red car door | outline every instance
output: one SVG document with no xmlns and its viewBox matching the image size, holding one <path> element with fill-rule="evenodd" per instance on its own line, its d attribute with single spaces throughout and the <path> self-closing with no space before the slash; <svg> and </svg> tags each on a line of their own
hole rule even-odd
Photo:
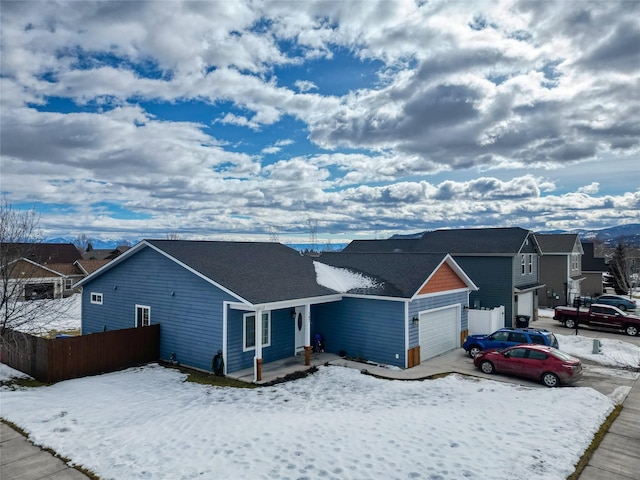
<svg viewBox="0 0 640 480">
<path fill-rule="evenodd" d="M 500 361 L 496 368 L 499 372 L 516 375 L 522 375 L 523 367 L 523 361 L 526 359 L 527 349 L 519 347 L 514 347 L 503 352 L 500 358 Z"/>
<path fill-rule="evenodd" d="M 527 350 L 528 356 L 522 360 L 522 376 L 536 380 L 540 378 L 543 372 L 548 371 L 553 371 L 552 365 L 548 365 L 553 361 L 546 353 L 535 350 Z"/>
</svg>

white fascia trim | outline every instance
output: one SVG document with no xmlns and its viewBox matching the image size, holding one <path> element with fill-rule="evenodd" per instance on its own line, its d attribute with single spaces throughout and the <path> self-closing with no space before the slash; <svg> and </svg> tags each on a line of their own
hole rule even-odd
<svg viewBox="0 0 640 480">
<path fill-rule="evenodd" d="M 407 300 L 405 303 L 404 315 L 405 319 L 404 325 L 405 335 L 405 349 L 404 354 L 405 358 L 404 363 L 404 369 L 408 368 L 408 361 L 409 339 L 409 303 Z"/>
<path fill-rule="evenodd" d="M 435 273 L 439 270 L 444 263 L 447 263 L 452 269 L 463 281 L 467 286 L 467 288 L 447 291 L 447 293 L 452 292 L 450 293 L 467 290 L 476 291 L 480 289 L 475 284 L 449 254 L 446 254 L 438 265 L 420 286 L 411 298 L 410 300 L 432 296 L 444 293 L 445 292 L 439 292 L 428 294 L 418 294 L 432 278 Z"/>
<path fill-rule="evenodd" d="M 336 302 L 342 300 L 344 294 L 337 294 L 335 295 L 331 295 L 319 297 L 313 297 L 296 299 L 265 303 L 256 304 L 232 302 L 227 302 L 229 309 L 247 311 L 266 310 L 276 310 L 295 307 L 297 306 Z"/>
<path fill-rule="evenodd" d="M 467 295 L 471 290 L 468 288 L 461 288 L 459 289 L 442 291 L 438 292 L 434 292 L 425 294 L 415 295 L 411 300 L 423 299 L 426 298 L 439 296 L 458 293 L 467 292 Z"/>
<path fill-rule="evenodd" d="M 390 301 L 405 302 L 409 301 L 410 299 L 403 297 L 377 296 L 379 295 L 354 294 L 343 294 L 343 297 L 348 298 L 355 298 L 370 299 Z"/>
</svg>

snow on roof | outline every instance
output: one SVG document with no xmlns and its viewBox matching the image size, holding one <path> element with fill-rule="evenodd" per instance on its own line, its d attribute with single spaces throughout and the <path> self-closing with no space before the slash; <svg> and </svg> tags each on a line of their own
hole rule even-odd
<svg viewBox="0 0 640 480">
<path fill-rule="evenodd" d="M 354 289 L 374 288 L 379 284 L 371 278 L 344 268 L 340 268 L 327 265 L 315 261 L 313 262 L 316 273 L 316 282 L 320 285 L 338 292 L 344 293 Z"/>
</svg>

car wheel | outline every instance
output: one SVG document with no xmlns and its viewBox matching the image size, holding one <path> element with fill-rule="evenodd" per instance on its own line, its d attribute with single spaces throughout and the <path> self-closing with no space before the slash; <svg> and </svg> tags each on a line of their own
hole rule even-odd
<svg viewBox="0 0 640 480">
<path fill-rule="evenodd" d="M 625 327 L 625 331 L 629 336 L 633 336 L 638 335 L 639 331 L 637 326 L 633 325 L 629 325 Z"/>
<path fill-rule="evenodd" d="M 623 304 L 616 306 L 622 311 L 626 311 L 627 309 L 627 307 Z"/>
<path fill-rule="evenodd" d="M 480 353 L 482 349 L 478 346 L 476 345 L 474 345 L 469 349 L 468 353 L 471 358 L 473 358 Z"/>
<path fill-rule="evenodd" d="M 492 374 L 495 372 L 495 368 L 492 362 L 488 361 L 489 360 L 485 360 L 480 363 L 480 368 L 483 373 L 488 374 Z"/>
<path fill-rule="evenodd" d="M 550 387 L 555 387 L 559 385 L 560 381 L 557 375 L 553 373 L 549 372 L 547 372 L 542 375 L 542 382 L 545 386 Z"/>
<path fill-rule="evenodd" d="M 568 318 L 570 319 L 565 319 L 564 323 L 565 327 L 572 329 L 575 328 L 576 324 L 574 319 Z"/>
</svg>

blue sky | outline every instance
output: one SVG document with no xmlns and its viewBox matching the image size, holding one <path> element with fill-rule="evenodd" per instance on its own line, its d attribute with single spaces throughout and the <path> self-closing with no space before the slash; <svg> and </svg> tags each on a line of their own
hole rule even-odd
<svg viewBox="0 0 640 480">
<path fill-rule="evenodd" d="M 358 2 L 24 2 L 2 1 L 0 191 L 15 208 L 36 208 L 41 215 L 40 226 L 46 237 L 161 238 L 173 233 L 189 239 L 268 240 L 277 232 L 280 241 L 298 243 L 309 238 L 309 221 L 317 225 L 317 239 L 339 242 L 440 228 L 518 226 L 535 230 L 597 228 L 640 222 L 640 2 L 520 2 L 368 1 Z"/>
</svg>

